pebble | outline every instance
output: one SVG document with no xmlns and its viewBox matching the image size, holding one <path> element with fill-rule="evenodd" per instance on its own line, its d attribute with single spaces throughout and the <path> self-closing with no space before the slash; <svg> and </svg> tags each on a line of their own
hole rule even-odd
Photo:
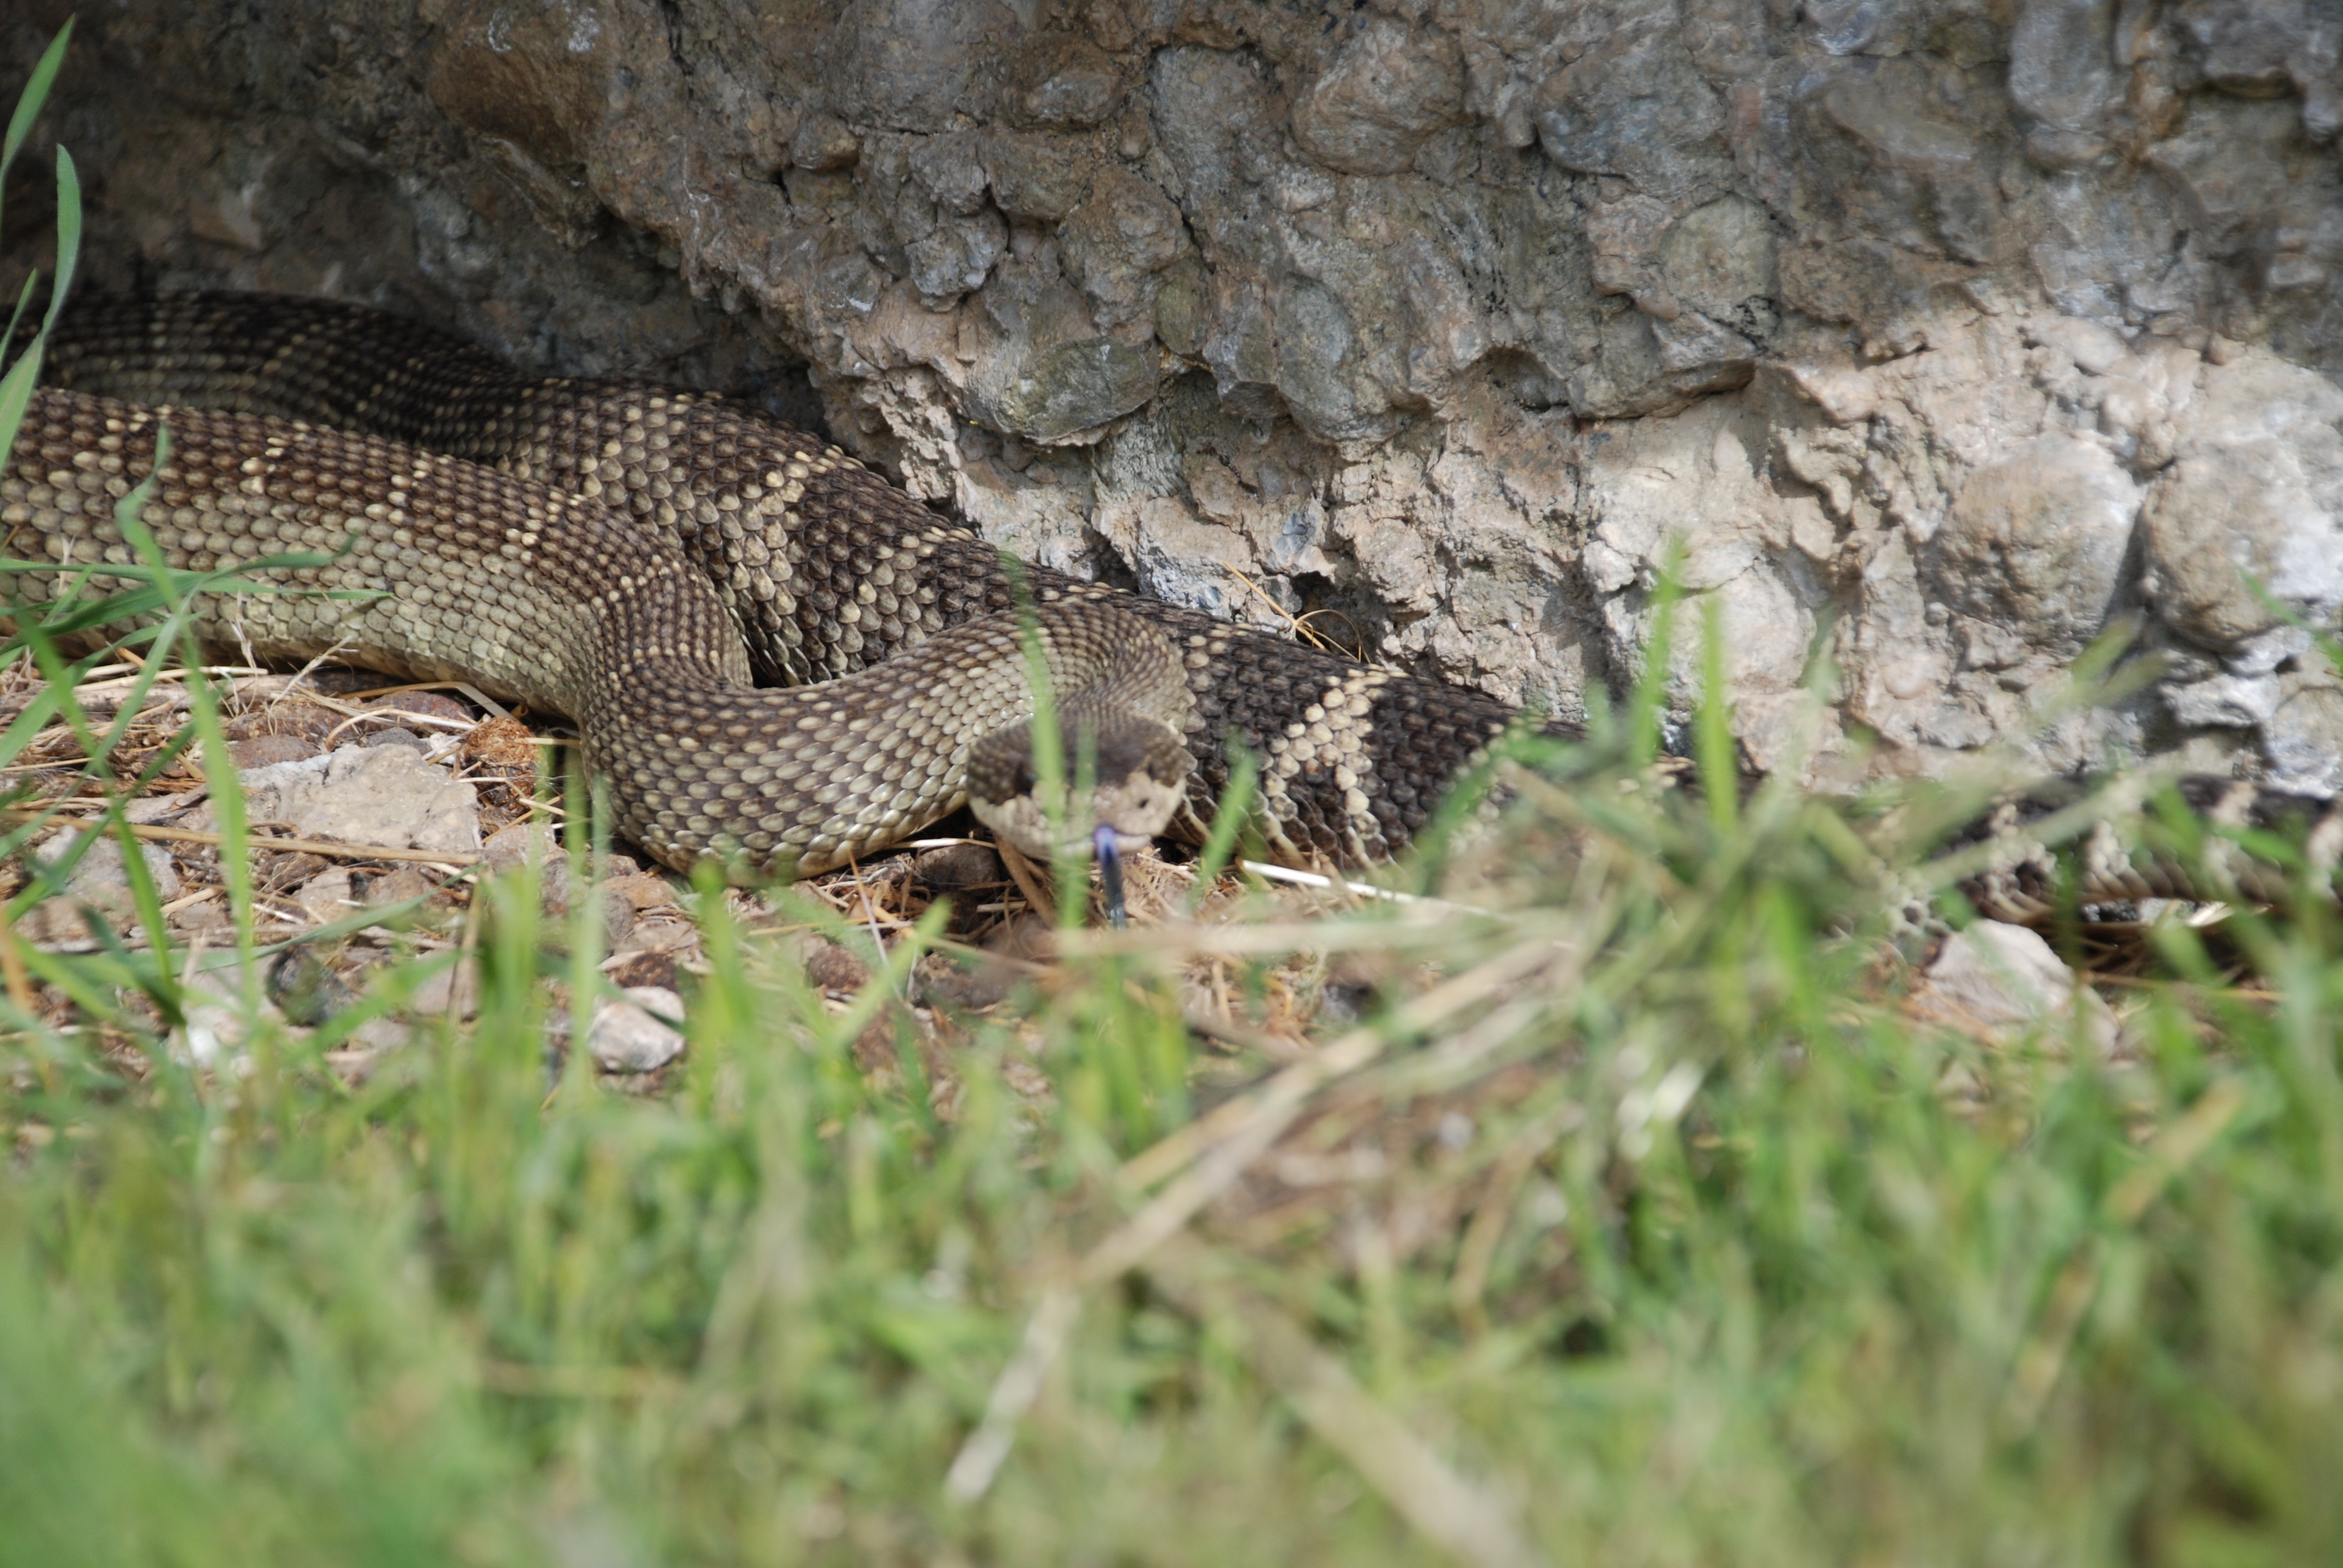
<svg viewBox="0 0 2343 1568">
<path fill-rule="evenodd" d="M 2079 1006 L 2086 1037 L 2103 1055 L 2117 1047 L 2118 1026 L 2105 1000 L 2082 983 L 2036 930 L 2006 922 L 1978 921 L 1947 938 L 1905 1007 L 1913 1016 L 1954 1027 L 1992 1044 L 2011 1043 L 2036 1029 L 2067 1030 Z"/>
<path fill-rule="evenodd" d="M 632 987 L 624 991 L 625 1001 L 605 1001 L 598 1006 L 588 1030 L 588 1048 L 597 1066 L 605 1072 L 636 1074 L 655 1071 L 677 1059 L 685 1050 L 685 1036 L 653 1014 L 681 1020 L 684 1014 L 683 1000 L 673 990 L 653 987 Z"/>
</svg>

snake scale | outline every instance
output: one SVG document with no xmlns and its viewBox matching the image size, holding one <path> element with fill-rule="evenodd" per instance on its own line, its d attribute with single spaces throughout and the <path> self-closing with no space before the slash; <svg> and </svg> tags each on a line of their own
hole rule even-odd
<svg viewBox="0 0 2343 1568">
<path fill-rule="evenodd" d="M 215 608 L 206 630 L 287 658 L 325 650 L 413 677 L 464 678 L 575 719 L 611 785 L 621 829 L 673 864 L 715 854 L 751 871 L 813 873 L 892 841 L 960 803 L 971 749 L 1030 714 L 1012 577 L 997 551 L 816 438 L 709 396 L 618 380 L 523 377 L 480 349 L 364 307 L 266 296 L 197 294 L 85 298 L 67 312 L 0 488 L 9 554 L 126 561 L 110 508 L 151 466 L 156 408 L 168 407 L 173 452 L 148 517 L 175 565 L 202 571 L 292 549 L 345 552 L 331 564 L 291 572 L 297 585 L 379 595 L 358 603 L 292 594 L 246 596 Z M 1158 602 L 1031 567 L 1022 573 L 1053 688 L 1177 734 L 1185 754 L 1141 744 L 1137 773 L 1177 800 L 1170 831 L 1198 839 L 1231 773 L 1232 742 L 1263 759 L 1257 819 L 1272 857 L 1300 866 L 1356 865 L 1388 859 L 1423 826 L 1442 793 L 1516 717 L 1481 693 L 1378 669 Z M 1959 836 L 1996 849 L 1996 865 L 1964 886 L 1987 913 L 2037 919 L 2070 892 L 2098 902 L 2252 891 L 2267 874 L 2235 856 L 2221 889 L 2199 890 L 2183 869 L 2099 828 L 2064 869 L 2030 840 L 2029 825 L 2061 801 L 2052 791 L 2007 802 Z M 2343 845 L 2343 814 L 2319 802 L 2225 779 L 2180 779 L 2185 802 L 2212 822 L 2289 835 L 2323 868 Z"/>
</svg>

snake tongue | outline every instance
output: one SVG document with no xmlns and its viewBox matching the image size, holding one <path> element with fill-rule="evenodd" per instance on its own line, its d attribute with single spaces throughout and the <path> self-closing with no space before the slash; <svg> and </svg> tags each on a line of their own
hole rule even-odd
<svg viewBox="0 0 2343 1568">
<path fill-rule="evenodd" d="M 1118 930 L 1126 927 L 1126 910 L 1117 832 L 1110 824 L 1101 823 L 1093 830 L 1093 852 L 1101 869 L 1111 926 Z"/>
</svg>

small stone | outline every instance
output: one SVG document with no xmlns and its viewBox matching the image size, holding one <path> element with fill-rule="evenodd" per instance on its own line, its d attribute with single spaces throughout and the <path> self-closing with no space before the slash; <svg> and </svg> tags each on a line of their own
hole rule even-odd
<svg viewBox="0 0 2343 1568">
<path fill-rule="evenodd" d="M 1979 921 L 1948 938 L 1918 988 L 1906 1001 L 1906 1011 L 1927 1021 L 1943 1023 L 1996 1044 L 2009 1043 L 2039 1027 L 2067 1028 L 2078 1005 L 2083 1010 L 2085 1035 L 2103 1053 L 2114 1049 L 2118 1026 L 2106 1001 L 2082 983 L 2039 934 L 2027 928 L 1997 921 Z"/>
<path fill-rule="evenodd" d="M 186 990 L 183 1000 L 183 1025 L 172 1032 L 171 1044 L 175 1058 L 203 1068 L 214 1067 L 236 1050 L 249 1032 L 246 1017 L 216 976 L 205 975 Z"/>
<path fill-rule="evenodd" d="M 870 970 L 860 959 L 838 943 L 807 932 L 799 939 L 799 955 L 809 985 L 820 991 L 849 994 L 860 990 L 870 980 Z"/>
<path fill-rule="evenodd" d="M 987 935 L 982 945 L 986 950 L 1009 959 L 1031 962 L 1047 962 L 1055 959 L 1057 940 L 1054 924 L 1042 915 L 1029 910 L 1004 923 Z"/>
<path fill-rule="evenodd" d="M 474 713 L 455 699 L 441 692 L 417 690 L 388 694 L 370 699 L 363 705 L 368 713 L 387 713 L 468 725 L 474 721 Z M 437 728 L 430 724 L 417 728 Z"/>
<path fill-rule="evenodd" d="M 347 1040 L 351 1046 L 367 1050 L 370 1058 L 404 1049 L 412 1043 L 415 1033 L 413 1026 L 390 1018 L 378 1016 L 364 1021 L 354 1030 Z"/>
<path fill-rule="evenodd" d="M 418 1018 L 448 1015 L 452 1003 L 456 1017 L 469 1018 L 478 1010 L 479 986 L 479 968 L 477 960 L 467 958 L 450 968 L 437 972 L 417 988 L 410 999 L 407 1010 Z"/>
<path fill-rule="evenodd" d="M 482 864 L 492 873 L 518 869 L 534 856 L 543 860 L 560 857 L 561 850 L 543 824 L 526 820 L 512 823 L 488 837 L 481 848 Z"/>
<path fill-rule="evenodd" d="M 437 884 L 420 871 L 409 867 L 399 867 L 385 872 L 354 872 L 351 879 L 360 902 L 368 907 L 379 907 L 427 898 L 437 890 Z"/>
<path fill-rule="evenodd" d="M 852 130 L 834 116 L 816 116 L 802 121 L 790 143 L 790 158 L 795 166 L 812 172 L 826 172 L 846 167 L 855 162 L 860 145 Z"/>
<path fill-rule="evenodd" d="M 277 790 L 272 814 L 298 837 L 353 844 L 466 852 L 480 849 L 477 803 L 472 785 L 426 761 L 417 750 L 396 745 L 344 749 L 310 762 L 281 765 L 284 769 L 304 770 L 287 777 Z"/>
<path fill-rule="evenodd" d="M 969 841 L 920 851 L 912 859 L 912 874 L 916 880 L 930 889 L 957 890 L 997 885 L 1006 879 L 999 856 L 990 845 Z"/>
<path fill-rule="evenodd" d="M 699 941 L 699 931 L 688 914 L 678 906 L 647 908 L 634 914 L 631 926 L 611 940 L 612 956 L 664 955 L 687 955 L 696 953 Z"/>
<path fill-rule="evenodd" d="M 974 1011 L 995 1006 L 1012 991 L 1021 976 L 1008 965 L 986 961 L 970 969 L 949 954 L 932 953 L 924 956 L 915 964 L 912 979 L 915 997 L 921 1004 Z"/>
<path fill-rule="evenodd" d="M 687 1041 L 679 1031 L 652 1014 L 680 1020 L 685 1013 L 681 998 L 672 990 L 652 987 L 634 987 L 624 990 L 625 1002 L 606 1001 L 598 1005 L 588 1030 L 588 1048 L 597 1066 L 606 1072 L 636 1074 L 655 1071 L 682 1054 Z"/>
<path fill-rule="evenodd" d="M 672 990 L 676 988 L 679 966 L 672 953 L 644 951 L 629 954 L 606 972 L 611 984 L 622 990 L 639 987 L 653 987 Z"/>
<path fill-rule="evenodd" d="M 675 890 L 660 878 L 636 872 L 631 874 L 615 875 L 603 885 L 603 896 L 639 913 L 656 909 L 678 908 L 679 901 Z M 624 859 L 614 856 L 613 862 Z"/>
<path fill-rule="evenodd" d="M 315 920 L 321 924 L 341 919 L 351 913 L 357 901 L 353 890 L 351 873 L 347 867 L 332 867 L 306 882 L 294 895 L 295 901 Z"/>
</svg>

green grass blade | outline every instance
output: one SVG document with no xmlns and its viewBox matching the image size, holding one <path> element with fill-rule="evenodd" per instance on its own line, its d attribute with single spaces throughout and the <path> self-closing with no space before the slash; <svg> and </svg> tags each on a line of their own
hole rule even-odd
<svg viewBox="0 0 2343 1568">
<path fill-rule="evenodd" d="M 1202 901 L 1231 859 L 1251 814 L 1260 770 L 1259 757 L 1232 735 L 1224 739 L 1224 754 L 1232 759 L 1228 779 L 1197 860 L 1197 876 L 1189 896 L 1192 909 Z"/>
<path fill-rule="evenodd" d="M 55 224 L 55 269 L 51 286 L 51 297 L 43 329 L 45 335 L 54 330 L 66 303 L 77 264 L 83 228 L 82 201 L 76 168 L 66 148 L 60 144 L 56 149 L 57 215 Z"/>
<path fill-rule="evenodd" d="M 43 107 L 64 60 L 74 28 L 74 18 L 69 18 L 49 44 L 28 77 L 8 125 L 4 140 L 0 140 L 0 183 L 4 183 L 15 157 L 30 134 L 33 126 Z"/>
</svg>

